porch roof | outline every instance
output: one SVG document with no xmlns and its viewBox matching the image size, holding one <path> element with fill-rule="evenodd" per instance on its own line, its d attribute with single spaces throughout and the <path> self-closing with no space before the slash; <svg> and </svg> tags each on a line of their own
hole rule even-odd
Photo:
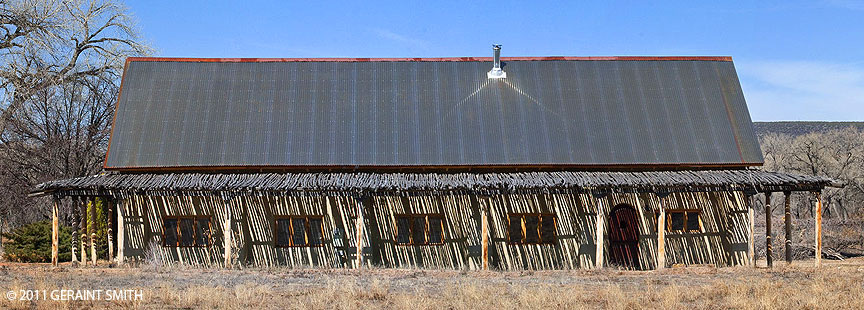
<svg viewBox="0 0 864 310">
<path fill-rule="evenodd" d="M 667 193 L 672 192 L 721 191 L 772 192 L 787 191 L 818 191 L 830 186 L 841 187 L 842 183 L 828 178 L 757 170 L 709 170 L 701 171 L 594 172 L 578 171 L 495 173 L 264 173 L 208 174 L 204 173 L 148 174 L 113 173 L 45 182 L 36 186 L 30 196 L 53 194 L 59 196 L 94 196 L 141 192 L 215 192 L 241 194 L 248 193 L 317 193 L 352 192 L 364 194 L 421 191 L 446 192 L 458 191 L 485 194 L 505 192 L 549 192 L 572 191 L 596 193 L 633 192 Z"/>
</svg>

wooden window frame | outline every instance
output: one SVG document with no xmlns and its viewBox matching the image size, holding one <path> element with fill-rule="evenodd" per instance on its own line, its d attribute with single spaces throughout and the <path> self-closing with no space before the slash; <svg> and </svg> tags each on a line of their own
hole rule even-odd
<svg viewBox="0 0 864 310">
<path fill-rule="evenodd" d="M 325 229 L 324 215 L 285 215 L 283 216 L 275 216 L 273 223 L 273 231 L 274 235 L 273 240 L 274 247 L 279 248 L 319 247 L 324 247 L 324 235 Z M 305 223 L 305 229 L 304 236 L 306 243 L 301 245 L 294 244 L 294 234 L 293 219 L 304 219 Z M 321 243 L 316 245 L 310 243 L 311 228 L 310 219 L 317 219 L 321 220 Z M 279 228 L 278 221 L 287 219 L 289 223 L 288 239 L 288 245 L 279 245 Z"/>
<path fill-rule="evenodd" d="M 674 209 L 665 211 L 666 217 L 666 233 L 678 233 L 682 234 L 691 233 L 704 233 L 704 228 L 701 213 L 702 215 L 702 210 L 698 209 Z M 674 213 L 684 213 L 683 225 L 684 224 L 683 230 L 672 230 L 671 215 Z M 688 225 L 688 217 L 693 213 L 697 214 L 698 220 L 698 227 L 695 229 L 691 229 Z M 655 218 L 659 218 L 659 212 L 655 212 Z"/>
<path fill-rule="evenodd" d="M 445 244 L 444 231 L 445 233 L 445 217 L 443 213 L 426 213 L 424 214 L 398 214 L 394 215 L 394 243 L 398 246 L 436 246 Z M 441 242 L 429 242 L 430 237 L 429 232 L 429 217 L 432 216 L 440 218 L 441 230 Z M 409 243 L 399 243 L 398 222 L 400 218 L 409 218 Z M 425 224 L 424 229 L 425 243 L 415 243 L 414 238 L 414 218 L 424 218 Z"/>
<path fill-rule="evenodd" d="M 212 245 L 213 224 L 211 215 L 189 215 L 187 216 L 162 216 L 162 246 L 165 247 L 191 248 L 200 247 L 208 247 Z M 184 219 L 189 219 L 193 220 L 193 245 L 181 245 L 182 236 L 180 226 L 181 228 L 180 221 Z M 174 245 L 167 244 L 165 236 L 165 220 L 177 220 L 176 230 L 177 228 L 177 243 Z M 207 244 L 203 245 L 197 244 L 198 239 L 194 232 L 197 231 L 197 223 L 199 219 L 207 219 L 208 225 L 208 229 Z"/>
<path fill-rule="evenodd" d="M 508 232 L 507 236 L 509 245 L 553 245 L 557 244 L 557 215 L 554 213 L 507 213 L 506 219 Z M 538 216 L 538 224 L 537 228 L 538 232 L 538 242 L 525 242 L 527 234 L 526 232 L 525 217 L 527 216 Z M 552 217 L 553 221 L 553 242 L 543 242 L 542 226 L 543 218 L 547 216 Z M 511 235 L 510 230 L 511 229 L 510 220 L 514 216 L 520 217 L 521 225 L 521 233 L 522 239 L 518 241 L 510 240 Z"/>
</svg>

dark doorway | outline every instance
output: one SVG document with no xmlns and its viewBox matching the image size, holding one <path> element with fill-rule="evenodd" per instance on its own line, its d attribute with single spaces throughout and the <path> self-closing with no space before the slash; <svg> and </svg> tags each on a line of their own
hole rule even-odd
<svg viewBox="0 0 864 310">
<path fill-rule="evenodd" d="M 621 204 L 614 207 L 611 211 L 609 217 L 609 242 L 611 253 L 611 263 L 626 269 L 639 269 L 638 252 L 639 241 L 638 238 L 639 234 L 638 225 L 639 221 L 636 209 L 629 205 Z"/>
</svg>

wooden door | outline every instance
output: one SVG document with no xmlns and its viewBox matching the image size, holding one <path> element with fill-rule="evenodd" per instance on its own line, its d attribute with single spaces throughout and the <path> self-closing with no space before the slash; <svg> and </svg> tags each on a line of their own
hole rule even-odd
<svg viewBox="0 0 864 310">
<path fill-rule="evenodd" d="M 627 269 L 639 269 L 638 252 L 639 241 L 638 216 L 638 212 L 631 205 L 621 204 L 613 208 L 609 216 L 609 242 L 611 253 L 611 263 Z"/>
</svg>

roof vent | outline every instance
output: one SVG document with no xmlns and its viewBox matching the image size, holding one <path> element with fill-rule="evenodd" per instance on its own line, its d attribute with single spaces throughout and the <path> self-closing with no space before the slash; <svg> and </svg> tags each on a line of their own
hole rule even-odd
<svg viewBox="0 0 864 310">
<path fill-rule="evenodd" d="M 494 61 L 493 68 L 487 74 L 487 78 L 492 79 L 506 78 L 506 72 L 503 71 L 501 67 L 500 55 L 501 45 L 499 44 L 493 44 L 493 55 Z"/>
</svg>

